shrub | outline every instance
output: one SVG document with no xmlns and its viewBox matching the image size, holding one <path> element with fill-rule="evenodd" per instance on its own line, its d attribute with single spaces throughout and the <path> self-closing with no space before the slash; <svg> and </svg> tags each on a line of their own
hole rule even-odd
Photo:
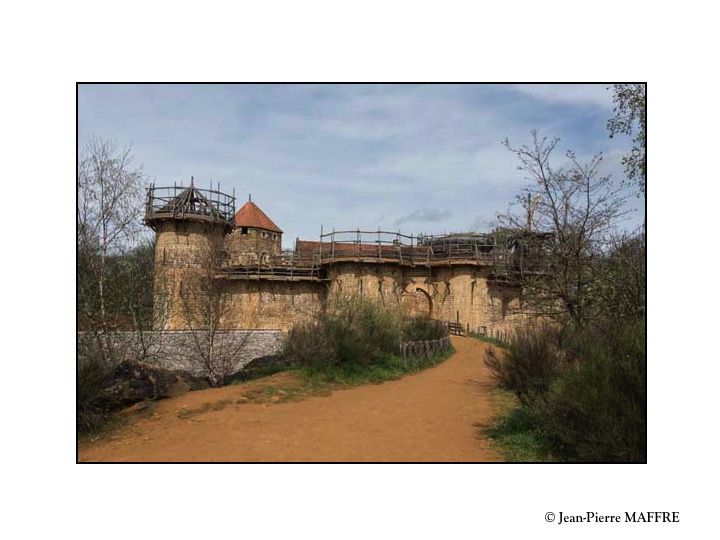
<svg viewBox="0 0 720 540">
<path fill-rule="evenodd" d="M 110 411 L 114 409 L 115 405 L 106 393 L 102 393 L 112 380 L 114 369 L 109 363 L 104 360 L 92 340 L 81 340 L 78 345 L 77 372 L 76 409 L 77 430 L 82 436 L 102 429 L 109 417 Z"/>
<path fill-rule="evenodd" d="M 489 348 L 486 353 L 485 362 L 501 388 L 514 392 L 523 405 L 529 405 L 539 395 L 548 391 L 551 383 L 565 368 L 570 361 L 570 356 L 561 348 L 566 338 L 564 330 L 548 325 L 519 327 L 507 349 Z"/>
<path fill-rule="evenodd" d="M 545 396 L 533 405 L 545 434 L 559 457 L 571 461 L 645 462 L 646 455 L 646 358 L 643 320 L 620 327 L 578 334 L 583 359 L 578 366 L 566 371 L 553 383 Z"/>
<path fill-rule="evenodd" d="M 434 340 L 448 335 L 447 326 L 441 322 L 421 317 L 402 319 L 399 311 L 390 310 L 371 300 L 359 298 L 349 298 L 340 301 L 330 309 L 320 314 L 312 321 L 296 325 L 288 335 L 282 355 L 283 361 L 314 370 L 322 370 L 328 373 L 343 374 L 355 379 L 359 376 L 358 367 L 366 376 L 371 365 L 377 368 L 383 365 L 388 373 L 397 371 L 397 366 L 389 358 L 399 353 L 400 341 L 417 341 Z"/>
<path fill-rule="evenodd" d="M 402 329 L 402 337 L 403 341 L 417 341 L 436 340 L 448 336 L 449 332 L 447 325 L 442 322 L 422 317 L 410 317 L 403 320 Z"/>
<path fill-rule="evenodd" d="M 367 299 L 346 299 L 326 312 L 321 314 L 313 321 L 296 326 L 290 331 L 282 356 L 300 366 L 316 369 L 342 365 L 368 366 L 376 363 L 385 357 L 397 352 L 401 335 L 401 324 L 398 315 Z"/>
<path fill-rule="evenodd" d="M 523 405 L 521 412 L 499 424 L 498 436 L 507 442 L 509 448 L 546 444 L 553 457 L 568 461 L 597 462 L 644 462 L 646 458 L 646 356 L 644 318 L 633 322 L 599 324 L 582 329 L 540 327 L 519 332 L 507 351 L 494 350 L 488 353 L 487 362 L 502 387 L 515 393 Z M 518 425 L 518 420 L 532 421 L 532 425 Z"/>
<path fill-rule="evenodd" d="M 401 332 L 399 316 L 371 300 L 362 300 L 348 301 L 329 315 L 328 325 L 335 336 L 338 347 L 338 358 L 341 363 L 367 365 L 375 363 L 385 356 L 396 353 L 399 345 Z"/>
<path fill-rule="evenodd" d="M 295 326 L 290 330 L 282 352 L 281 357 L 292 365 L 320 368 L 324 366 L 331 366 L 336 364 L 338 360 L 338 347 L 335 337 L 322 319 L 317 321 L 305 322 Z"/>
</svg>

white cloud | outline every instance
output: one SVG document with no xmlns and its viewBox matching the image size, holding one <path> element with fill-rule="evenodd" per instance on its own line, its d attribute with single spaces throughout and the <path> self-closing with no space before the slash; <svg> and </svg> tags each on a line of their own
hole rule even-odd
<svg viewBox="0 0 720 540">
<path fill-rule="evenodd" d="M 579 105 L 591 105 L 605 109 L 612 109 L 612 93 L 609 84 L 524 84 L 522 85 L 511 85 L 510 88 L 526 95 L 545 102 L 558 104 Z"/>
</svg>

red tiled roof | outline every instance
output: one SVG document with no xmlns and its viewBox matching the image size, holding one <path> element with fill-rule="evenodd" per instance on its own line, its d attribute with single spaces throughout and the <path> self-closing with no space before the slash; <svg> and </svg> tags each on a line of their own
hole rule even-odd
<svg viewBox="0 0 720 540">
<path fill-rule="evenodd" d="M 398 253 L 398 246 L 385 244 L 380 246 L 380 250 L 378 253 L 378 245 L 373 243 L 365 243 L 335 242 L 334 245 L 328 242 L 321 243 L 317 241 L 298 240 L 296 244 L 296 252 L 301 253 L 319 253 L 322 244 L 323 255 L 329 255 L 332 251 L 335 257 L 353 257 L 358 256 L 365 257 L 369 256 L 376 257 L 379 252 L 381 256 L 391 256 Z M 428 249 L 418 246 L 403 246 L 403 253 L 408 254 L 425 255 Z"/>
<path fill-rule="evenodd" d="M 321 243 L 317 241 L 299 240 L 299 238 L 296 243 L 296 251 L 299 253 L 310 253 L 319 252 Z"/>
<path fill-rule="evenodd" d="M 249 200 L 239 209 L 235 215 L 235 222 L 236 226 L 243 227 L 241 226 L 259 228 L 274 232 L 281 233 L 283 232 L 259 207 Z"/>
</svg>

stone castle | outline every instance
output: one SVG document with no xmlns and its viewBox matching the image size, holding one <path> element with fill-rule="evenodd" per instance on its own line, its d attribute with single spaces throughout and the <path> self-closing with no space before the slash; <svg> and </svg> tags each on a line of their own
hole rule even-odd
<svg viewBox="0 0 720 540">
<path fill-rule="evenodd" d="M 463 329 L 484 332 L 507 331 L 523 317 L 521 296 L 512 276 L 527 269 L 534 244 L 521 234 L 469 233 L 434 236 L 409 236 L 394 232 L 362 230 L 321 232 L 319 240 L 296 240 L 294 250 L 282 251 L 282 230 L 250 199 L 235 212 L 235 197 L 216 190 L 199 189 L 192 184 L 188 187 L 152 187 L 148 190 L 145 223 L 156 232 L 155 320 L 159 330 L 184 330 L 193 325 L 215 323 L 227 330 L 287 330 L 343 297 L 365 297 L 408 313 L 460 324 Z"/>
</svg>

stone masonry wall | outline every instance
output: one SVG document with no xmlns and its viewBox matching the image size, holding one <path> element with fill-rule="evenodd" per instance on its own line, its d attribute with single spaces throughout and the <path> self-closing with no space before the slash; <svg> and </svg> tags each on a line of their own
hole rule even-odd
<svg viewBox="0 0 720 540">
<path fill-rule="evenodd" d="M 212 273 L 209 268 L 219 256 L 223 243 L 223 231 L 220 226 L 202 222 L 187 220 L 167 220 L 162 222 L 157 230 L 155 253 L 154 312 L 156 329 L 172 330 L 185 328 L 188 318 L 198 319 L 197 312 L 202 306 L 197 305 L 200 294 L 193 294 L 198 288 Z"/>
<path fill-rule="evenodd" d="M 278 233 L 250 227 L 238 227 L 225 237 L 225 248 L 229 255 L 229 263 L 233 265 L 251 265 L 266 261 L 269 255 L 277 255 L 281 253 L 282 234 Z"/>
<path fill-rule="evenodd" d="M 226 316 L 222 321 L 225 328 L 289 330 L 295 324 L 312 319 L 316 313 L 324 308 L 327 286 L 323 283 L 305 281 L 225 280 L 230 300 Z"/>
<path fill-rule="evenodd" d="M 485 269 L 469 266 L 435 267 L 429 270 L 395 265 L 380 265 L 356 263 L 337 263 L 329 269 L 330 282 L 328 303 L 342 296 L 360 296 L 376 300 L 388 307 L 398 307 L 410 315 L 427 315 L 436 319 L 461 323 L 464 327 L 472 330 L 507 331 L 525 318 L 522 312 L 518 291 L 510 287 L 492 284 Z"/>
<path fill-rule="evenodd" d="M 156 234 L 155 261 L 157 267 L 204 267 L 223 244 L 223 232 L 220 226 L 198 221 L 184 220 L 165 220 L 160 224 Z"/>
<path fill-rule="evenodd" d="M 506 286 L 494 285 L 488 278 L 488 270 L 471 266 L 434 267 L 430 276 L 413 278 L 409 287 L 425 291 L 432 300 L 432 317 L 441 320 L 458 322 L 464 327 L 473 330 L 506 330 L 524 318 L 522 314 L 517 290 Z"/>
<path fill-rule="evenodd" d="M 202 343 L 204 337 L 201 332 L 194 336 L 192 332 L 186 331 L 145 332 L 142 336 L 136 332 L 114 332 L 106 336 L 116 352 L 116 361 L 127 360 L 144 361 L 166 369 L 185 371 L 201 377 L 206 375 L 202 354 L 198 350 L 196 338 Z M 234 351 L 231 373 L 237 372 L 254 359 L 277 354 L 281 349 L 285 334 L 280 331 L 261 330 L 257 331 L 229 331 L 216 333 L 217 350 Z"/>
<path fill-rule="evenodd" d="M 397 265 L 389 265 L 383 264 L 373 265 L 357 263 L 338 263 L 331 266 L 328 270 L 328 277 L 330 281 L 329 302 L 342 297 L 363 297 L 377 301 L 389 308 L 402 306 L 404 290 L 405 274 L 402 268 Z"/>
</svg>

